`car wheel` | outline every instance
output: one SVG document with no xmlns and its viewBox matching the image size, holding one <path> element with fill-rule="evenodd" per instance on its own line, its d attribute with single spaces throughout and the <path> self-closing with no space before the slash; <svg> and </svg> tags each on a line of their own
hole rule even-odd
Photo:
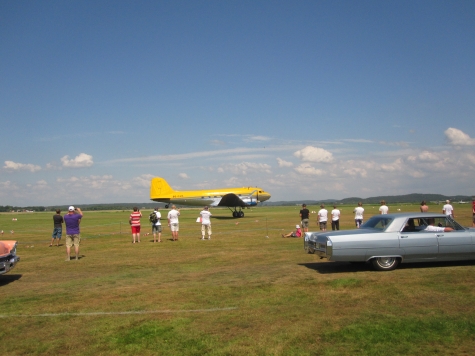
<svg viewBox="0 0 475 356">
<path fill-rule="evenodd" d="M 399 259 L 395 257 L 379 257 L 371 260 L 374 269 L 381 271 L 389 271 L 394 269 L 398 266 L 399 262 Z"/>
</svg>

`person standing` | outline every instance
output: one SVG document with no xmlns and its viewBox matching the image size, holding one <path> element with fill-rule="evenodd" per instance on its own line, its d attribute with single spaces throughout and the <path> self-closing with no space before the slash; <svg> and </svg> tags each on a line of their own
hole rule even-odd
<svg viewBox="0 0 475 356">
<path fill-rule="evenodd" d="M 204 240 L 207 232 L 209 241 L 211 238 L 212 231 L 211 230 L 211 223 L 210 218 L 212 214 L 209 211 L 209 207 L 205 206 L 203 210 L 200 212 L 202 227 L 201 225 L 202 238 L 200 239 Z"/>
<path fill-rule="evenodd" d="M 420 211 L 424 213 L 428 212 L 428 206 L 426 204 L 425 200 L 424 200 L 421 202 Z"/>
<path fill-rule="evenodd" d="M 306 204 L 302 204 L 302 209 L 300 210 L 301 224 L 302 227 L 304 232 L 308 232 L 309 220 L 309 211 L 306 207 Z"/>
<path fill-rule="evenodd" d="M 355 223 L 357 228 L 361 228 L 360 227 L 363 223 L 363 217 L 364 209 L 361 202 L 359 202 L 357 207 L 355 208 L 353 212 L 355 213 Z"/>
<path fill-rule="evenodd" d="M 70 206 L 68 209 L 68 214 L 64 215 L 64 219 L 66 230 L 66 248 L 67 256 L 66 261 L 70 261 L 70 257 L 71 247 L 75 246 L 74 247 L 75 251 L 75 259 L 78 260 L 79 258 L 80 231 L 80 223 L 82 219 L 83 214 L 80 208 L 74 208 L 74 206 Z"/>
<path fill-rule="evenodd" d="M 332 231 L 339 230 L 339 224 L 340 214 L 341 216 L 340 210 L 336 208 L 336 205 L 333 205 L 333 209 L 331 212 L 332 220 L 331 225 L 332 223 Z"/>
<path fill-rule="evenodd" d="M 387 205 L 386 204 L 385 200 L 382 200 L 380 203 L 381 205 L 379 209 L 380 214 L 388 214 L 389 209 Z"/>
<path fill-rule="evenodd" d="M 168 226 L 170 227 L 172 234 L 173 241 L 177 241 L 178 239 L 179 225 L 179 220 L 178 218 L 180 214 L 179 210 L 177 210 L 175 205 L 172 205 L 172 210 L 169 211 L 167 216 L 168 220 Z"/>
<path fill-rule="evenodd" d="M 130 215 L 129 219 L 129 223 L 131 227 L 133 240 L 133 243 L 136 243 L 136 239 L 139 244 L 140 242 L 140 235 L 141 225 L 140 220 L 142 216 L 142 215 L 138 207 L 134 207 L 133 209 L 133 213 Z"/>
<path fill-rule="evenodd" d="M 453 218 L 455 217 L 454 213 L 454 209 L 452 205 L 450 204 L 450 200 L 446 200 L 446 204 L 443 207 L 442 211 L 445 215 L 450 216 Z"/>
<path fill-rule="evenodd" d="M 321 204 L 320 208 L 321 208 L 318 213 L 319 222 L 320 230 L 322 231 L 326 231 L 327 229 L 328 212 L 326 208 L 325 210 L 325 205 L 323 204 Z"/>
<path fill-rule="evenodd" d="M 157 240 L 156 238 L 158 234 L 158 240 L 159 244 L 161 241 L 161 233 L 162 229 L 161 224 L 161 214 L 158 210 L 158 206 L 157 208 L 155 208 L 153 213 L 155 217 L 153 222 L 152 220 L 152 231 L 154 240 L 154 244 Z"/>
<path fill-rule="evenodd" d="M 61 239 L 62 235 L 62 225 L 64 221 L 64 220 L 61 214 L 61 210 L 57 208 L 55 216 L 53 214 L 54 228 L 52 235 L 52 238 L 49 246 L 51 247 L 53 246 L 53 242 L 57 239 L 57 241 L 56 246 L 59 247 L 59 243 Z"/>
</svg>

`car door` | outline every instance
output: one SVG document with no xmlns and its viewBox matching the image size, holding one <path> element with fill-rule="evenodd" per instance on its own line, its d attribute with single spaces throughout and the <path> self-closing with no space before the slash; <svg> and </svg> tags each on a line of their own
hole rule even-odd
<svg viewBox="0 0 475 356">
<path fill-rule="evenodd" d="M 427 232 L 423 231 L 421 226 L 419 226 L 419 219 L 408 219 L 406 226 L 399 234 L 399 239 L 400 247 L 404 252 L 404 262 L 434 260 L 438 258 L 439 248 L 437 235 L 433 232 Z"/>
<path fill-rule="evenodd" d="M 454 230 L 450 232 L 440 232 L 436 233 L 439 246 L 439 254 L 438 259 L 443 260 L 465 260 L 475 258 L 475 249 L 472 240 L 472 233 L 458 224 L 450 218 L 438 218 L 435 223 L 438 226 L 454 228 Z"/>
</svg>

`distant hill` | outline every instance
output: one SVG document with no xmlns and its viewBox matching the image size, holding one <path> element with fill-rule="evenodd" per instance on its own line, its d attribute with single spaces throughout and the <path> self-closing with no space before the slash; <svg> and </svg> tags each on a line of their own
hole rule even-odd
<svg viewBox="0 0 475 356">
<path fill-rule="evenodd" d="M 381 200 L 385 200 L 387 204 L 404 203 L 419 203 L 424 200 L 428 203 L 432 203 L 445 202 L 447 199 L 454 203 L 461 201 L 468 202 L 472 202 L 472 196 L 461 195 L 451 196 L 447 196 L 439 194 L 428 194 L 412 193 L 412 194 L 392 196 L 379 196 L 364 198 L 355 197 L 345 198 L 340 200 L 336 199 L 313 200 L 291 201 L 278 201 L 274 202 L 270 201 L 265 202 L 264 204 L 270 206 L 286 206 L 307 204 L 308 206 L 313 205 L 320 205 L 321 203 L 330 204 L 336 203 L 337 204 L 356 204 L 361 201 L 364 204 L 379 204 Z"/>
</svg>

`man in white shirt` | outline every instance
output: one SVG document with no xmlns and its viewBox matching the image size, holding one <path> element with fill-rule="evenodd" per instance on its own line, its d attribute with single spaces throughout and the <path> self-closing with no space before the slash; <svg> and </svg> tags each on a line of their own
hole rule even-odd
<svg viewBox="0 0 475 356">
<path fill-rule="evenodd" d="M 333 210 L 331 211 L 332 221 L 332 231 L 339 230 L 339 224 L 340 214 L 341 214 L 339 209 L 336 208 L 336 205 L 333 205 Z"/>
<path fill-rule="evenodd" d="M 173 241 L 177 241 L 178 240 L 179 222 L 178 217 L 180 214 L 179 210 L 176 210 L 176 206 L 172 204 L 172 210 L 170 210 L 167 217 L 168 219 L 168 225 L 171 229 Z"/>
<path fill-rule="evenodd" d="M 449 227 L 442 227 L 430 225 L 428 225 L 424 230 L 424 231 L 433 232 L 449 232 L 453 231 L 453 228 Z"/>
<path fill-rule="evenodd" d="M 452 217 L 452 218 L 456 217 L 454 215 L 454 209 L 452 205 L 450 204 L 450 200 L 446 200 L 446 204 L 444 205 L 442 210 L 444 214 Z"/>
<path fill-rule="evenodd" d="M 205 206 L 203 210 L 200 212 L 202 227 L 201 225 L 202 238 L 200 239 L 204 240 L 205 238 L 206 233 L 208 233 L 208 240 L 212 239 L 211 238 L 212 231 L 211 230 L 211 225 L 210 218 L 212 214 L 209 211 L 209 207 Z"/>
<path fill-rule="evenodd" d="M 359 229 L 363 222 L 363 217 L 364 209 L 361 202 L 359 202 L 357 207 L 355 208 L 353 212 L 355 213 L 355 222 L 357 229 L 358 227 Z"/>
<path fill-rule="evenodd" d="M 325 208 L 324 204 L 321 204 L 321 208 L 318 213 L 319 223 L 321 232 L 322 231 L 326 231 L 328 215 L 328 211 Z"/>
<path fill-rule="evenodd" d="M 380 214 L 388 214 L 389 209 L 387 205 L 386 207 L 386 203 L 383 199 L 380 203 L 381 203 L 381 205 L 379 209 Z"/>
</svg>

